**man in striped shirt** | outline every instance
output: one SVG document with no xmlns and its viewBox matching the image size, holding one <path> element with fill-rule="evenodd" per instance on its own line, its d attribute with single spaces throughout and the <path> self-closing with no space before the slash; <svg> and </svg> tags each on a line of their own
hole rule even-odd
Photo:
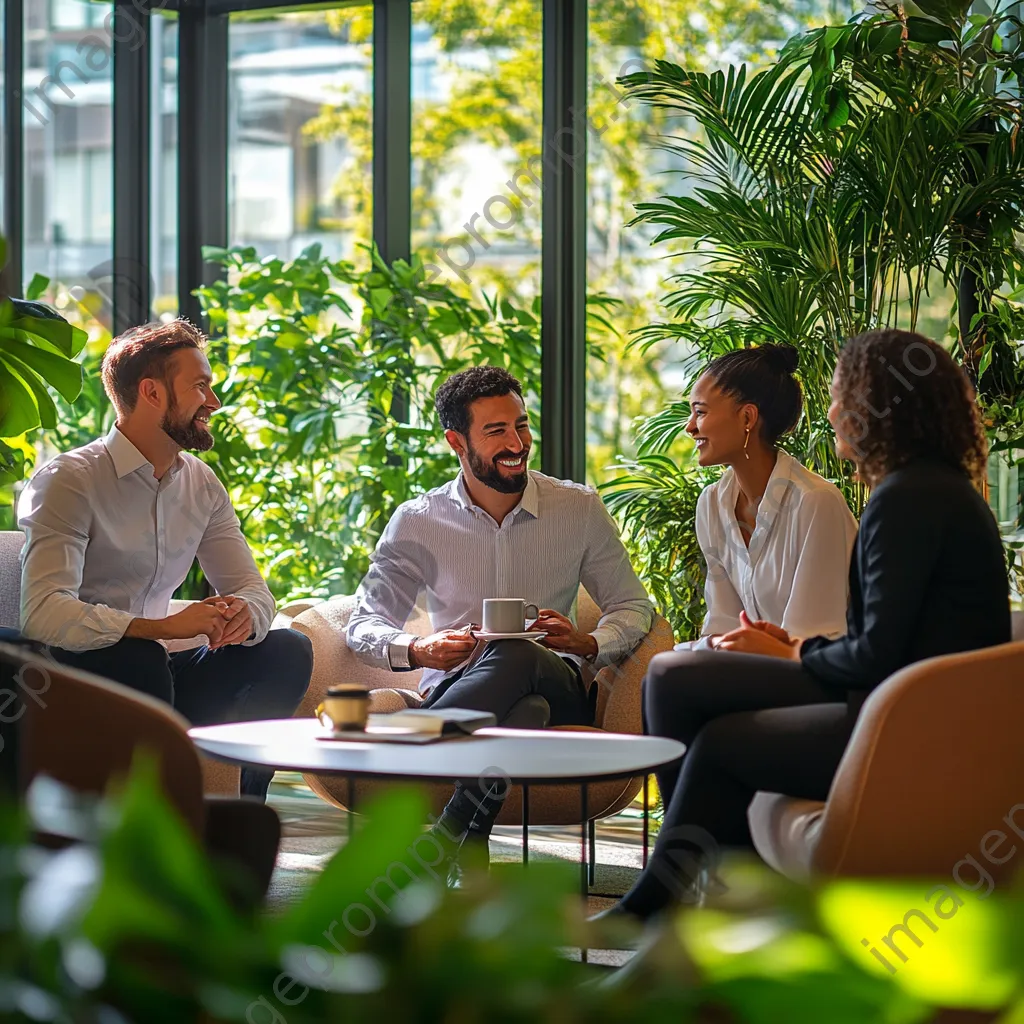
<svg viewBox="0 0 1024 1024">
<path fill-rule="evenodd" d="M 597 668 L 623 660 L 650 629 L 653 615 L 649 598 L 633 570 L 614 523 L 594 489 L 558 479 L 528 469 L 532 440 L 520 382 L 503 368 L 473 367 L 448 379 L 437 391 L 435 408 L 462 469 L 454 480 L 399 507 L 381 536 L 348 627 L 347 644 L 363 661 L 398 672 L 420 668 L 424 707 L 459 707 L 495 713 L 500 725 L 523 698 L 540 696 L 549 709 L 540 725 L 588 725 L 593 723 L 595 702 L 579 671 L 583 661 Z M 482 645 L 469 632 L 481 621 L 484 598 L 521 597 L 542 609 L 533 628 L 548 634 L 540 643 L 511 638 Z M 459 785 L 437 826 L 447 835 L 485 843 L 502 801 L 494 791 Z M 603 612 L 593 633 L 582 633 L 575 626 L 575 600 L 581 583 Z M 420 595 L 424 594 L 434 633 L 414 636 L 404 628 Z"/>
</svg>

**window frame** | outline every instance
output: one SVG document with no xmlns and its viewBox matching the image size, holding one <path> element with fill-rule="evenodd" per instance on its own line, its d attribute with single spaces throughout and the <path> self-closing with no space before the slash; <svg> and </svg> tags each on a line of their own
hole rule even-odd
<svg viewBox="0 0 1024 1024">
<path fill-rule="evenodd" d="M 116 0 L 113 40 L 113 299 L 116 330 L 144 321 L 152 315 L 151 228 L 151 91 L 159 86 L 151 74 L 150 21 L 164 11 L 175 13 L 179 21 L 178 110 L 178 296 L 180 313 L 199 324 L 202 314 L 192 290 L 214 279 L 219 270 L 202 260 L 201 246 L 228 244 L 228 23 L 233 12 L 291 8 L 272 0 Z M 573 121 L 586 106 L 587 0 L 543 0 L 541 323 L 542 359 L 541 388 L 542 470 L 554 476 L 585 481 L 586 158 L 565 159 L 557 142 L 570 130 L 586 145 L 586 134 Z M 317 0 L 301 8 L 373 5 L 373 239 L 386 261 L 409 258 L 411 226 L 411 42 L 414 0 Z M 21 90 L 24 68 L 24 0 L 4 0 L 4 77 L 3 230 L 8 249 L 2 284 L 6 294 L 21 295 L 24 239 L 24 121 Z M 142 37 L 115 28 L 129 19 L 137 23 Z"/>
</svg>

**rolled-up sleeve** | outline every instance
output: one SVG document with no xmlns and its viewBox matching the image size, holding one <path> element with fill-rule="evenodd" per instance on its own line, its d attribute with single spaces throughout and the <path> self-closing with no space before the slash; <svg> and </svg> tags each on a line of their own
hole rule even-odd
<svg viewBox="0 0 1024 1024">
<path fill-rule="evenodd" d="M 396 512 L 382 534 L 371 560 L 371 565 L 357 592 L 355 608 L 349 621 L 346 638 L 349 648 L 364 662 L 395 671 L 410 669 L 409 648 L 415 637 L 404 631 L 404 625 L 411 614 L 423 585 L 423 566 L 418 556 L 422 549 L 420 544 L 412 539 L 405 528 L 409 515 L 400 508 Z"/>
<path fill-rule="evenodd" d="M 645 589 L 633 569 L 615 523 L 598 495 L 593 493 L 587 519 L 587 541 L 581 568 L 580 579 L 588 593 L 603 612 L 592 634 L 597 642 L 599 652 L 593 660 L 596 667 L 620 662 L 635 648 L 650 630 L 653 620 L 653 608 Z"/>
<path fill-rule="evenodd" d="M 276 612 L 275 601 L 255 562 L 225 488 L 211 471 L 207 471 L 203 485 L 207 490 L 212 513 L 197 550 L 197 558 L 207 579 L 218 594 L 238 596 L 247 602 L 253 618 L 253 636 L 242 643 L 250 646 L 261 642 L 267 635 Z"/>
<path fill-rule="evenodd" d="M 18 521 L 27 538 L 22 553 L 21 630 L 27 638 L 66 650 L 78 652 L 111 646 L 121 640 L 135 615 L 101 604 L 92 604 L 79 599 L 92 513 L 87 473 L 75 467 L 72 461 L 59 457 L 34 475 L 23 492 L 18 504 Z"/>
</svg>

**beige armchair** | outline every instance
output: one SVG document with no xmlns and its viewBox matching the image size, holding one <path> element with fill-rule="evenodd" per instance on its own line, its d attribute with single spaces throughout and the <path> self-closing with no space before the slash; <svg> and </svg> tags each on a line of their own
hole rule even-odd
<svg viewBox="0 0 1024 1024">
<path fill-rule="evenodd" d="M 371 667 L 358 660 L 346 645 L 345 633 L 356 598 L 340 597 L 305 608 L 290 620 L 291 627 L 308 635 L 313 643 L 314 663 L 311 685 L 297 715 L 313 715 L 328 686 L 346 682 L 361 682 L 373 690 L 371 711 L 384 713 L 418 705 L 419 671 L 396 673 Z M 594 678 L 599 689 L 595 727 L 605 731 L 641 734 L 641 682 L 653 654 L 672 649 L 673 637 L 668 623 L 657 615 L 651 630 L 625 663 L 600 670 Z M 578 786 L 538 786 L 530 790 L 530 825 L 580 824 L 580 800 Z M 592 784 L 587 790 L 592 819 L 607 817 L 628 805 L 639 791 L 643 779 Z M 347 780 L 329 776 L 305 775 L 305 780 L 313 791 L 335 806 L 345 808 L 349 790 Z M 578 624 L 585 632 L 594 629 L 600 612 L 582 587 L 578 599 Z M 497 821 L 501 824 L 518 824 L 521 820 L 521 789 L 514 786 Z M 361 783 L 354 786 L 353 801 L 358 808 L 382 783 Z M 433 806 L 438 812 L 451 793 L 451 786 L 429 786 Z M 425 634 L 432 629 L 422 612 L 407 625 L 411 631 Z M 289 617 L 298 609 L 286 608 L 283 613 Z"/>
<path fill-rule="evenodd" d="M 1024 719 L 1024 642 L 1014 642 L 983 650 L 929 659 L 898 671 L 872 693 L 865 705 L 825 803 L 760 793 L 753 800 L 748 816 L 755 847 L 769 865 L 790 878 L 805 882 L 817 877 L 856 876 L 949 877 L 957 863 L 969 855 L 982 862 L 998 884 L 1024 868 L 1024 851 L 1000 864 L 981 854 L 986 847 L 999 859 L 1024 836 L 1024 745 L 1021 741 L 1021 723 Z M 1000 830 L 1009 838 L 998 851 L 991 844 L 991 831 Z"/>
</svg>

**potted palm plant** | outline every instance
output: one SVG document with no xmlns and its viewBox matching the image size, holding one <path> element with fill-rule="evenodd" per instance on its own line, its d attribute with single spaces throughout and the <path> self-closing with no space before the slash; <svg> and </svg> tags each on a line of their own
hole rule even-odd
<svg viewBox="0 0 1024 1024">
<path fill-rule="evenodd" d="M 1012 8 L 977 14 L 964 0 L 922 0 L 915 9 L 888 3 L 841 25 L 818 29 L 792 38 L 773 65 L 753 75 L 741 64 L 708 75 L 660 60 L 653 71 L 623 79 L 633 96 L 680 117 L 680 134 L 658 142 L 683 161 L 686 190 L 638 203 L 635 222 L 660 225 L 658 240 L 679 243 L 671 290 L 662 300 L 672 318 L 640 330 L 634 343 L 644 347 L 669 339 L 680 344 L 695 367 L 733 347 L 778 341 L 798 347 L 806 413 L 788 444 L 792 453 L 840 486 L 857 514 L 865 496 L 835 455 L 826 418 L 831 377 L 843 338 L 883 325 L 943 334 L 978 384 L 995 450 L 1015 448 L 1021 432 L 1017 339 L 1024 335 L 1018 288 L 1024 254 L 1018 239 L 1024 183 L 1024 154 L 1017 138 L 1021 115 L 1019 76 L 1024 56 L 1019 20 Z M 676 402 L 639 426 L 637 459 L 605 487 L 609 503 L 623 521 L 641 567 L 669 567 L 675 591 L 684 597 L 685 611 L 665 608 L 678 633 L 692 636 L 701 572 L 698 553 L 679 527 L 668 531 L 639 512 L 654 496 L 688 510 L 702 481 L 667 456 L 689 416 L 686 401 Z M 671 590 L 655 574 L 652 587 L 657 598 Z"/>
</svg>

